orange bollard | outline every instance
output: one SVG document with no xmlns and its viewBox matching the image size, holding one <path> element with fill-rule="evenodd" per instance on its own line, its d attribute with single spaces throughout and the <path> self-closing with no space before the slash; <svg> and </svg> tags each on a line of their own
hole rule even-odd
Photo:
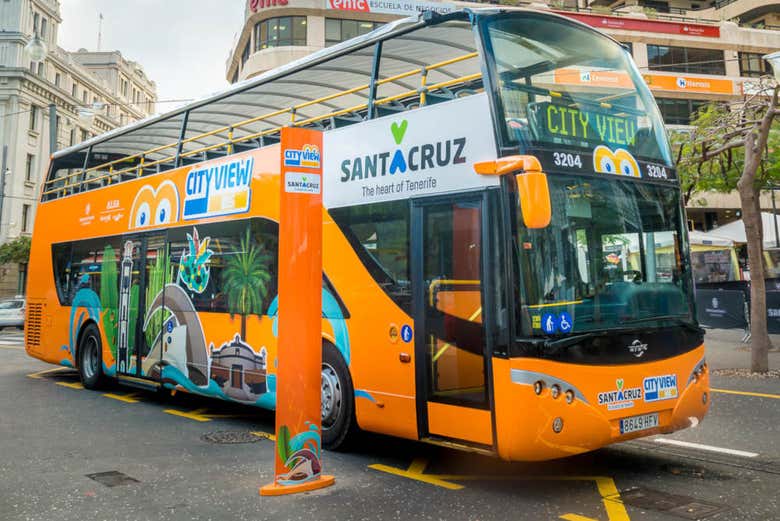
<svg viewBox="0 0 780 521">
<path fill-rule="evenodd" d="M 281 132 L 281 191 L 279 237 L 279 282 L 275 473 L 274 482 L 260 488 L 260 494 L 266 496 L 289 494 L 322 488 L 334 484 L 334 476 L 322 475 L 321 443 L 321 348 L 322 234 L 322 132 L 286 126 Z"/>
</svg>

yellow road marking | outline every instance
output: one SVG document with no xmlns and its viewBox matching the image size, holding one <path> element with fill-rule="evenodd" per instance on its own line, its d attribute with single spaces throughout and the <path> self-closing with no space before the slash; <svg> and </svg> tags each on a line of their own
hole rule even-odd
<svg viewBox="0 0 780 521">
<path fill-rule="evenodd" d="M 65 371 L 71 371 L 71 369 L 66 367 L 57 367 L 26 375 L 27 377 L 35 379 L 41 379 L 44 375 L 56 372 Z"/>
<path fill-rule="evenodd" d="M 407 470 L 400 469 L 382 464 L 375 464 L 369 465 L 369 468 L 380 471 L 408 478 L 414 480 L 423 482 L 451 490 L 459 490 L 464 488 L 463 486 L 456 483 L 452 483 L 438 478 L 432 475 L 428 475 L 412 471 L 412 467 L 416 464 L 413 462 L 412 466 Z"/>
<path fill-rule="evenodd" d="M 776 399 L 780 399 L 780 395 L 763 393 L 730 390 L 724 389 L 711 388 L 710 390 L 713 392 L 726 394 L 741 395 L 747 396 L 767 398 Z"/>
<path fill-rule="evenodd" d="M 55 382 L 56 384 L 61 386 L 66 387 L 73 389 L 84 389 L 83 385 L 79 382 Z"/>
<path fill-rule="evenodd" d="M 563 519 L 569 521 L 599 521 L 592 518 L 587 517 L 576 514 L 571 513 L 569 514 L 565 514 L 560 516 L 560 519 Z"/>
<path fill-rule="evenodd" d="M 369 468 L 453 490 L 458 490 L 465 487 L 452 481 L 473 481 L 477 480 L 492 481 L 590 481 L 596 484 L 609 521 L 630 521 L 629 517 L 613 479 L 605 476 L 528 476 L 506 475 L 470 475 L 448 474 L 422 474 L 428 462 L 421 458 L 416 458 L 407 470 L 400 469 L 382 464 L 371 464 Z M 585 517 L 574 514 L 566 514 L 560 517 L 572 521 L 593 521 Z"/>
<path fill-rule="evenodd" d="M 137 403 L 141 401 L 136 393 L 131 393 L 122 395 L 113 393 L 107 393 L 102 396 L 104 396 L 116 400 L 121 401 L 127 403 Z"/>
<path fill-rule="evenodd" d="M 276 436 L 273 434 L 262 431 L 254 431 L 256 432 L 251 432 L 249 433 L 258 437 L 267 439 L 271 441 L 276 441 Z"/>
<path fill-rule="evenodd" d="M 174 409 L 165 409 L 164 412 L 168 414 L 174 415 L 200 422 L 208 422 L 212 420 L 204 414 L 209 410 L 205 408 L 202 408 L 191 411 L 182 411 Z"/>
</svg>

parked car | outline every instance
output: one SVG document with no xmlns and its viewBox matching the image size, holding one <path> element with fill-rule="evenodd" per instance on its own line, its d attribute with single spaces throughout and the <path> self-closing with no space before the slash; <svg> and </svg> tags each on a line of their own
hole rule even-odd
<svg viewBox="0 0 780 521">
<path fill-rule="evenodd" d="M 24 298 L 17 297 L 12 299 L 8 299 L 0 301 L 0 328 L 9 327 L 15 327 L 21 330 L 24 328 L 26 302 Z"/>
</svg>

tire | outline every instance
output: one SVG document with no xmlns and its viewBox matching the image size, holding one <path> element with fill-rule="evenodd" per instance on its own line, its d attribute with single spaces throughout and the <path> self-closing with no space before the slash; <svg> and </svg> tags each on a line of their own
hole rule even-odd
<svg viewBox="0 0 780 521">
<path fill-rule="evenodd" d="M 349 370 L 340 352 L 331 344 L 325 342 L 322 353 L 322 443 L 324 448 L 331 450 L 344 450 L 354 441 L 359 431 L 355 417 L 354 400 L 354 390 Z"/>
<path fill-rule="evenodd" d="M 102 344 L 99 330 L 94 323 L 90 323 L 84 329 L 79 339 L 77 355 L 78 361 L 78 371 L 83 386 L 88 389 L 99 389 L 104 387 L 106 383 L 106 378 L 103 372 L 102 363 Z"/>
</svg>

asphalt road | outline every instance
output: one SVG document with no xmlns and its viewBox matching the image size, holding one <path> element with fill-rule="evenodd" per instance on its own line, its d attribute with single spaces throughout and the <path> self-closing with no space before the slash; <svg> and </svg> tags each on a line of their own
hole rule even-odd
<svg viewBox="0 0 780 521">
<path fill-rule="evenodd" d="M 262 411 L 180 394 L 163 402 L 153 394 L 124 387 L 96 393 L 82 389 L 74 372 L 34 361 L 22 350 L 20 333 L 0 331 L 0 521 L 35 520 L 251 520 L 382 519 L 485 520 L 489 519 L 599 521 L 704 519 L 709 520 L 778 520 L 780 475 L 780 379 L 713 378 L 713 388 L 768 395 L 715 393 L 710 414 L 698 428 L 659 439 L 691 442 L 693 446 L 671 445 L 650 439 L 618 445 L 578 457 L 541 464 L 510 464 L 490 458 L 378 436 L 369 436 L 353 453 L 324 453 L 326 472 L 336 475 L 336 485 L 322 491 L 281 498 L 259 497 L 257 488 L 271 481 L 274 444 L 260 433 L 273 433 L 273 415 Z M 223 431 L 238 433 L 256 432 L 253 443 L 219 444 L 204 441 L 203 435 Z M 113 471 L 126 481 L 110 487 L 88 476 Z M 703 450 L 701 444 L 740 451 L 748 454 Z"/>
</svg>

